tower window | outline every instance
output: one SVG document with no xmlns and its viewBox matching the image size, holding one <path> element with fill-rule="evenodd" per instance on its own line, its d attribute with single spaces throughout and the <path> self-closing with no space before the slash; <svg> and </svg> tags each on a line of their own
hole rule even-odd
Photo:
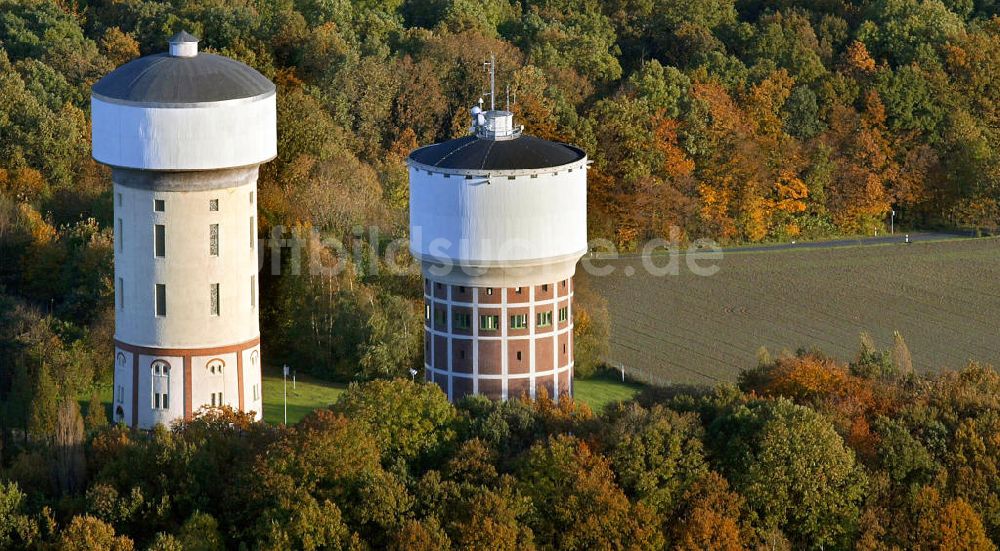
<svg viewBox="0 0 1000 551">
<path fill-rule="evenodd" d="M 253 384 L 255 385 L 252 385 L 252 390 L 253 398 L 255 401 L 260 399 L 259 388 L 257 384 Z"/>
<path fill-rule="evenodd" d="M 486 290 L 486 294 L 489 295 L 493 295 L 493 288 L 487 288 Z"/>
<path fill-rule="evenodd" d="M 542 285 L 542 290 L 543 292 L 547 292 L 548 290 L 548 286 L 549 285 L 546 284 Z"/>
<path fill-rule="evenodd" d="M 453 316 L 453 323 L 454 329 L 458 329 L 465 330 L 469 329 L 470 325 L 470 314 L 460 312 L 456 312 Z"/>
<path fill-rule="evenodd" d="M 210 199 L 209 202 L 209 210 L 214 212 L 219 210 L 219 201 L 216 197 L 216 199 Z"/>
<path fill-rule="evenodd" d="M 255 220 L 255 217 L 251 216 L 249 221 L 250 227 L 250 248 L 252 251 L 255 247 L 255 243 L 257 239 Z"/>
<path fill-rule="evenodd" d="M 559 322 L 566 322 L 568 319 L 568 307 L 563 307 L 559 309 L 559 314 L 558 318 Z"/>
<path fill-rule="evenodd" d="M 152 408 L 158 410 L 164 410 L 169 409 L 169 391 L 170 365 L 160 359 L 152 363 L 151 370 L 151 380 Z"/>
<path fill-rule="evenodd" d="M 119 277 L 117 281 L 118 283 L 117 287 L 118 303 L 120 309 L 124 309 L 124 294 L 123 279 Z"/>
<path fill-rule="evenodd" d="M 220 407 L 224 405 L 222 392 L 216 392 L 218 393 L 213 392 L 211 395 L 211 405 L 214 407 Z"/>
<path fill-rule="evenodd" d="M 565 344 L 563 344 L 562 348 L 563 348 L 562 352 L 564 353 L 562 354 L 566 354 L 567 349 L 567 345 Z"/>
<path fill-rule="evenodd" d="M 220 311 L 219 283 L 210 284 L 210 311 L 211 315 L 218 316 L 220 313 Z"/>
<path fill-rule="evenodd" d="M 156 224 L 154 228 L 154 253 L 156 257 L 165 257 L 165 225 Z"/>
<path fill-rule="evenodd" d="M 431 305 L 429 304 L 425 304 L 425 321 L 427 321 L 431 319 Z"/>
<path fill-rule="evenodd" d="M 165 210 L 165 200 L 161 199 L 154 199 L 154 211 L 159 212 L 164 212 Z"/>
<path fill-rule="evenodd" d="M 223 373 L 224 364 L 221 359 L 216 359 L 209 362 L 207 368 L 210 374 L 215 375 L 222 375 Z"/>
<path fill-rule="evenodd" d="M 519 294 L 518 295 L 522 294 L 522 287 L 516 287 L 515 290 L 515 294 Z"/>
<path fill-rule="evenodd" d="M 121 207 L 122 205 L 122 195 L 121 193 L 117 193 L 116 196 L 117 202 L 117 206 Z"/>
<path fill-rule="evenodd" d="M 445 325 L 447 322 L 446 311 L 442 309 L 435 309 L 435 325 Z"/>
<path fill-rule="evenodd" d="M 459 359 L 465 359 L 465 350 L 463 349 L 464 350 L 459 350 Z"/>
<path fill-rule="evenodd" d="M 536 318 L 536 327 L 547 327 L 551 325 L 552 321 L 552 311 L 538 312 Z"/>
<path fill-rule="evenodd" d="M 499 316 L 495 315 L 480 315 L 480 330 L 493 331 L 497 330 L 499 327 Z"/>
<path fill-rule="evenodd" d="M 117 230 L 116 234 L 117 248 L 119 252 L 123 252 L 123 228 L 122 219 L 118 217 L 117 222 Z"/>
<path fill-rule="evenodd" d="M 250 204 L 253 204 L 254 202 L 254 192 L 252 191 L 250 192 L 249 193 L 249 200 Z"/>
<path fill-rule="evenodd" d="M 510 321 L 510 329 L 523 329 L 527 328 L 527 314 L 516 314 L 511 316 Z"/>
<path fill-rule="evenodd" d="M 166 288 L 165 284 L 155 284 L 155 316 L 166 316 Z"/>
<path fill-rule="evenodd" d="M 250 304 L 252 309 L 256 307 L 256 276 L 252 275 L 250 279 Z"/>
<path fill-rule="evenodd" d="M 521 351 L 517 351 L 516 353 L 516 357 L 517 361 L 521 361 L 522 359 L 522 353 Z"/>
<path fill-rule="evenodd" d="M 219 256 L 219 224 L 210 224 L 210 256 Z"/>
</svg>

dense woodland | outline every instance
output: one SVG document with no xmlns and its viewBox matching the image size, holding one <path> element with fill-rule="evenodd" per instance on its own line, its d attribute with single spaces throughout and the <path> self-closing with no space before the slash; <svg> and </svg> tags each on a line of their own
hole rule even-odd
<svg viewBox="0 0 1000 551">
<path fill-rule="evenodd" d="M 596 416 L 571 402 L 493 404 L 473 399 L 453 408 L 436 389 L 395 381 L 357 386 L 335 407 L 288 429 L 256 425 L 230 412 L 212 412 L 193 424 L 144 436 L 106 426 L 97 390 L 110 383 L 113 324 L 110 172 L 89 158 L 89 86 L 132 58 L 165 50 L 167 37 L 182 28 L 202 38 L 201 48 L 243 60 L 278 84 L 279 157 L 261 169 L 259 188 L 261 237 L 300 238 L 305 245 L 300 275 L 284 254 L 284 276 L 261 273 L 264 358 L 340 381 L 387 380 L 421 364 L 419 274 L 381 270 L 380 250 L 407 231 L 406 154 L 415 146 L 466 134 L 469 108 L 484 92 L 483 58 L 496 54 L 502 91 L 509 85 L 517 118 L 534 135 L 580 145 L 591 155 L 589 232 L 629 251 L 651 237 L 751 242 L 869 233 L 886 226 L 891 209 L 909 227 L 969 227 L 994 231 L 1000 220 L 1000 7 L 991 0 L 696 0 L 170 0 L 0 0 L 0 483 L 0 547 L 128 548 L 195 549 L 244 544 L 263 547 L 542 548 L 768 547 L 989 549 L 1000 539 L 999 376 L 979 365 L 931 378 L 915 376 L 869 343 L 849 367 L 812 352 L 766 359 L 735 388 L 650 393 L 642 402 Z M 593 373 L 607 346 L 608 319 L 600 299 L 580 285 L 576 313 L 577 373 Z M 352 253 L 335 276 L 310 274 L 308 262 L 334 263 L 323 238 L 338 238 Z"/>
</svg>

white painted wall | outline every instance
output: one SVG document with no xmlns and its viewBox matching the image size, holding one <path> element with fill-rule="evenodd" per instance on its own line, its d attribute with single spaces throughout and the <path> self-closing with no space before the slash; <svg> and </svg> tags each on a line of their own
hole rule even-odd
<svg viewBox="0 0 1000 551">
<path fill-rule="evenodd" d="M 410 249 L 420 259 L 443 258 L 456 262 L 465 261 L 472 265 L 495 266 L 514 266 L 536 264 L 547 259 L 583 256 L 587 248 L 586 211 L 586 159 L 563 167 L 535 172 L 535 177 L 520 170 L 511 180 L 506 173 L 499 171 L 487 176 L 446 175 L 438 172 L 429 173 L 418 166 L 410 165 Z"/>
<path fill-rule="evenodd" d="M 251 277 L 258 273 L 256 229 L 250 226 L 251 217 L 256 221 L 256 179 L 253 184 L 207 191 L 155 192 L 114 184 L 115 223 L 121 220 L 121 243 L 115 243 L 115 287 L 121 279 L 124 295 L 124 309 L 119 306 L 116 287 L 116 338 L 131 345 L 162 348 L 191 348 L 214 347 L 241 343 L 259 337 L 258 309 L 259 293 L 254 288 L 255 306 L 251 306 Z M 167 316 L 157 317 L 154 310 L 154 286 L 157 282 L 166 284 Z M 164 224 L 166 249 L 164 258 L 154 257 L 154 224 Z M 220 316 L 212 315 L 210 309 L 210 283 L 220 283 Z M 219 256 L 211 256 L 209 248 L 209 225 L 219 223 Z M 165 212 L 154 212 L 154 199 L 164 199 Z M 219 199 L 219 209 L 216 213 L 209 210 L 210 199 Z"/>
<path fill-rule="evenodd" d="M 184 415 L 183 372 L 183 361 L 182 357 L 158 356 L 139 355 L 139 378 L 138 397 L 139 413 L 138 420 L 140 428 L 151 428 L 157 424 L 163 424 L 167 426 L 176 419 L 182 419 Z M 170 366 L 169 389 L 169 408 L 156 410 L 152 409 L 152 373 L 151 366 L 154 360 L 165 360 Z M 129 417 L 126 422 L 132 422 Z"/>
<path fill-rule="evenodd" d="M 244 411 L 249 412 L 256 412 L 255 419 L 259 421 L 263 419 L 263 391 L 260 352 L 259 346 L 243 351 L 244 387 Z M 254 390 L 255 385 L 257 389 L 257 396 L 255 399 Z"/>
<path fill-rule="evenodd" d="M 99 162 L 118 167 L 157 170 L 204 170 L 248 166 L 261 163 L 276 157 L 276 95 L 272 92 L 258 97 L 226 101 L 194 106 L 172 107 L 116 102 L 92 95 L 91 101 L 93 157 Z"/>
<path fill-rule="evenodd" d="M 202 406 L 211 405 L 211 393 L 223 392 L 223 404 L 239 410 L 237 354 L 232 353 L 209 356 L 192 356 L 192 412 L 196 413 Z M 213 374 L 208 370 L 208 366 L 211 361 L 217 359 L 222 360 L 224 367 L 222 374 Z"/>
<path fill-rule="evenodd" d="M 133 354 L 129 352 L 116 348 L 115 355 L 114 388 L 112 403 L 112 413 L 111 422 L 117 422 L 116 411 L 120 405 L 123 412 L 121 421 L 128 425 L 132 423 L 133 387 Z"/>
</svg>

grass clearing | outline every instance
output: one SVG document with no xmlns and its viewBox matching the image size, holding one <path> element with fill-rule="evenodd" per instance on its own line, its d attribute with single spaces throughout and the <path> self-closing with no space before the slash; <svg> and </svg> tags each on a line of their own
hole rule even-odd
<svg viewBox="0 0 1000 551">
<path fill-rule="evenodd" d="M 610 365 L 624 364 L 630 377 L 656 384 L 711 384 L 734 380 L 741 369 L 755 365 L 757 349 L 765 345 L 774 356 L 785 348 L 816 347 L 840 359 L 852 359 L 857 352 L 860 332 L 867 331 L 881 347 L 889 347 L 895 329 L 906 337 L 916 369 L 923 372 L 962 367 L 971 359 L 1000 366 L 1000 340 L 996 339 L 1000 308 L 1000 238 L 983 238 L 877 246 L 726 253 L 715 276 L 703 277 L 689 272 L 681 258 L 681 275 L 656 277 L 644 270 L 641 259 L 631 258 L 607 263 L 616 269 L 607 277 L 580 276 L 607 299 L 611 318 Z"/>
<path fill-rule="evenodd" d="M 335 402 L 346 389 L 346 384 L 326 382 L 298 373 L 294 389 L 291 376 L 287 381 L 288 405 L 288 424 L 295 424 L 312 411 L 319 408 L 324 408 Z M 284 418 L 283 383 L 281 371 L 266 371 L 263 375 L 264 420 L 269 423 L 276 424 L 282 423 Z"/>
<path fill-rule="evenodd" d="M 573 386 L 574 398 L 589 405 L 595 413 L 600 413 L 610 404 L 632 400 L 641 390 L 643 385 L 632 382 L 623 382 L 612 373 L 601 373 L 587 379 L 574 379 Z"/>
</svg>

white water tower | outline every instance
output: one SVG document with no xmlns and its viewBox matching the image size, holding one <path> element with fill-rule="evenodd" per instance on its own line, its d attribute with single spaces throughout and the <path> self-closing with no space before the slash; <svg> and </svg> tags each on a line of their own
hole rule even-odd
<svg viewBox="0 0 1000 551">
<path fill-rule="evenodd" d="M 275 85 L 246 64 L 221 56 L 198 52 L 198 39 L 182 31 L 170 39 L 168 52 L 143 57 L 123 65 L 97 82 L 92 89 L 93 158 L 112 168 L 115 236 L 115 354 L 113 415 L 116 421 L 140 428 L 190 419 L 201 406 L 224 405 L 262 415 L 259 317 L 256 183 L 259 165 L 276 156 Z"/>
<path fill-rule="evenodd" d="M 572 394 L 573 356 L 573 278 L 577 262 L 587 250 L 586 207 L 587 156 L 580 148 L 524 135 L 508 110 L 494 110 L 491 90 L 491 109 L 472 108 L 472 135 L 415 149 L 408 158 L 410 185 L 410 250 L 422 263 L 425 306 L 425 378 L 438 384 L 452 401 L 469 394 L 482 394 L 498 400 L 537 395 L 543 390 L 551 397 Z"/>
</svg>

